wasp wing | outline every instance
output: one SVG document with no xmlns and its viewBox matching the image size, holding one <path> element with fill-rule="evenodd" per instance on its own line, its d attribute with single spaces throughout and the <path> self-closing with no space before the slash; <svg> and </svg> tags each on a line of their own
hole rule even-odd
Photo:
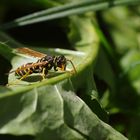
<svg viewBox="0 0 140 140">
<path fill-rule="evenodd" d="M 15 50 L 19 53 L 24 54 L 35 57 L 40 58 L 44 57 L 45 55 L 46 57 L 46 54 L 33 50 L 26 47 L 20 47 L 22 48 L 18 48 Z"/>
</svg>

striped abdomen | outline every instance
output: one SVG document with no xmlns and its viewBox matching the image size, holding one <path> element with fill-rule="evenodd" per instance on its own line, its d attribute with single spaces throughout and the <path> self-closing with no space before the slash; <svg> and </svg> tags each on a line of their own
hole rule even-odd
<svg viewBox="0 0 140 140">
<path fill-rule="evenodd" d="M 44 61 L 44 62 L 29 63 L 23 65 L 19 67 L 15 70 L 15 75 L 19 77 L 22 77 L 27 74 L 28 75 L 32 74 L 33 73 L 41 73 L 44 67 L 46 67 L 48 65 L 48 61 Z"/>
<path fill-rule="evenodd" d="M 25 64 L 19 67 L 15 70 L 15 75 L 19 77 L 23 77 L 26 73 L 27 74 L 29 75 L 33 73 L 33 68 L 34 70 L 33 64 L 35 63 L 28 63 L 26 64 Z"/>
</svg>

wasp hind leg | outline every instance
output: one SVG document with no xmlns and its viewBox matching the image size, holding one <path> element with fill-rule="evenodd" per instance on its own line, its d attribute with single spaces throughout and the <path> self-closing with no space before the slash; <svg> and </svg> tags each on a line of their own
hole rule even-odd
<svg viewBox="0 0 140 140">
<path fill-rule="evenodd" d="M 11 83 L 7 84 L 7 86 L 14 85 L 18 84 L 18 82 L 24 79 L 29 75 L 30 75 L 31 71 L 29 71 L 18 80 L 16 80 Z"/>
<path fill-rule="evenodd" d="M 29 75 L 31 74 L 31 71 L 29 71 L 19 79 L 20 81 L 24 79 Z"/>
</svg>

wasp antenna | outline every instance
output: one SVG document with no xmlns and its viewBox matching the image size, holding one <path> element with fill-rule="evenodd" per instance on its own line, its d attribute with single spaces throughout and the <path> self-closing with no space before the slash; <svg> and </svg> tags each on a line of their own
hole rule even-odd
<svg viewBox="0 0 140 140">
<path fill-rule="evenodd" d="M 66 60 L 69 61 L 71 64 L 75 73 L 77 73 L 76 69 L 72 61 L 68 59 Z"/>
</svg>

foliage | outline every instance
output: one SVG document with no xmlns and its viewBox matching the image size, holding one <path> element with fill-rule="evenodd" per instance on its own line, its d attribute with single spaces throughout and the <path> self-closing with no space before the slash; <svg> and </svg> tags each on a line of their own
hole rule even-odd
<svg viewBox="0 0 140 140">
<path fill-rule="evenodd" d="M 111 9 L 109 7 L 139 3 L 139 0 L 113 0 L 115 1 L 105 0 L 96 1 L 92 0 L 84 1 L 61 0 L 57 1 L 43 0 L 32 0 L 29 2 L 13 0 L 15 1 L 1 1 L 0 17 L 2 22 L 10 21 L 0 26 L 0 48 L 1 62 L 7 66 L 0 69 L 1 78 L 0 97 L 0 104 L 2 108 L 0 112 L 0 138 L 19 139 L 32 139 L 43 140 L 50 139 L 82 140 L 84 139 L 103 140 L 107 139 L 112 140 L 124 140 L 128 138 L 137 140 L 139 138 L 140 110 L 140 75 L 139 34 L 139 7 L 135 7 L 131 6 L 127 7 L 124 6 Z M 44 80 L 40 81 L 40 74 L 33 74 L 29 76 L 24 80 L 19 81 L 13 73 L 6 75 L 10 68 L 14 71 L 17 67 L 30 62 L 36 62 L 38 58 L 34 58 L 25 54 L 21 54 L 15 50 L 19 47 L 28 47 L 41 52 L 52 55 L 64 55 L 73 62 L 76 68 L 77 73 L 63 72 L 59 72 L 49 71 L 48 77 Z M 15 17 L 10 10 L 12 9 L 16 12 L 19 18 Z M 68 62 L 67 67 L 68 72 L 72 70 L 72 67 Z M 22 11 L 18 6 L 22 5 L 25 9 Z M 9 20 L 9 13 L 13 17 L 12 21 Z M 102 9 L 108 9 L 94 13 L 90 11 L 104 10 Z M 31 12 L 44 9 L 38 12 L 32 13 Z M 53 7 L 46 10 L 46 8 Z M 5 84 L 7 81 L 8 85 Z"/>
</svg>

